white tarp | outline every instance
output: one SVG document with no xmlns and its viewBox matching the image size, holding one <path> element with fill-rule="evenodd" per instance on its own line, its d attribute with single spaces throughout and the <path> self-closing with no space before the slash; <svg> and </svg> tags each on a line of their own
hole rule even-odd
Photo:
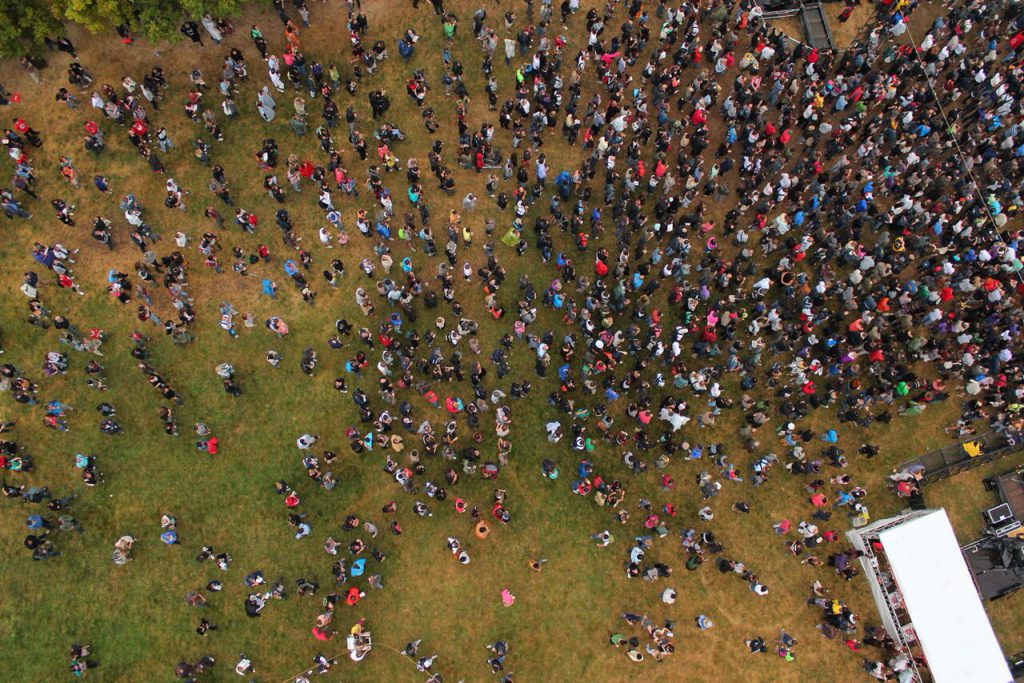
<svg viewBox="0 0 1024 683">
<path fill-rule="evenodd" d="M 933 676 L 937 683 L 1010 683 L 1012 677 L 1000 646 L 995 636 L 945 511 L 937 509 L 881 532 L 879 538 Z"/>
</svg>

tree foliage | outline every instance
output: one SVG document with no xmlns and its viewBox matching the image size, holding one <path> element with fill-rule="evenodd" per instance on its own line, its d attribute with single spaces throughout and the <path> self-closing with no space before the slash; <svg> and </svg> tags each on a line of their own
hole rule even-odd
<svg viewBox="0 0 1024 683">
<path fill-rule="evenodd" d="M 7 57 L 17 56 L 31 51 L 42 44 L 44 37 L 57 34 L 62 30 L 58 11 L 52 3 L 45 0 L 12 0 L 7 2 L 0 2 L 0 56 Z"/>
<path fill-rule="evenodd" d="M 0 3 L 0 56 L 10 57 L 39 51 L 46 37 L 57 37 L 63 34 L 62 21 L 74 22 L 92 33 L 111 30 L 117 25 L 128 24 L 134 33 L 156 40 L 177 40 L 181 38 L 178 29 L 186 18 L 198 19 L 207 12 L 216 18 L 232 17 L 240 13 L 245 0 L 6 0 Z"/>
<path fill-rule="evenodd" d="M 64 19 L 77 23 L 91 32 L 97 32 L 104 29 L 109 30 L 125 21 L 130 15 L 129 7 L 132 3 L 121 0 L 55 0 L 54 4 Z M 174 5 L 173 1 L 167 5 Z"/>
</svg>

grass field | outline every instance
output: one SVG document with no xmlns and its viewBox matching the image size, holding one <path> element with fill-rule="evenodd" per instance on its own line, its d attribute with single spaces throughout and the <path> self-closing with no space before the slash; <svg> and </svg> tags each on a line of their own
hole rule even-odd
<svg viewBox="0 0 1024 683">
<path fill-rule="evenodd" d="M 200 65 L 213 91 L 224 47 L 120 45 L 113 36 L 70 33 L 98 84 L 136 78 L 161 63 L 172 85 L 159 112 L 150 112 L 155 127 L 166 126 L 176 149 L 162 157 L 170 175 L 193 192 L 182 214 L 162 207 L 164 178 L 150 173 L 129 144 L 123 129 L 101 120 L 109 148 L 98 158 L 81 149 L 82 123 L 96 114 L 83 94 L 77 112 L 53 101 L 68 57 L 56 55 L 37 86 L 8 63 L 2 81 L 24 101 L 1 112 L 8 118 L 22 115 L 41 131 L 46 144 L 34 153 L 42 199 L 31 206 L 32 220 L 7 223 L 0 252 L 4 362 L 12 363 L 40 384 L 39 401 L 59 399 L 75 407 L 65 434 L 43 429 L 41 404 L 29 407 L 4 399 L 3 419 L 19 421 L 14 436 L 37 460 L 36 472 L 6 480 L 80 492 L 73 511 L 87 531 L 55 539 L 63 556 L 33 563 L 21 544 L 24 516 L 38 510 L 10 500 L 2 501 L 1 677 L 10 681 L 59 680 L 67 675 L 67 649 L 74 640 L 92 643 L 101 666 L 87 675 L 98 681 L 169 681 L 179 660 L 210 653 L 219 660 L 208 681 L 235 678 L 230 670 L 241 651 L 253 657 L 260 681 L 285 681 L 306 668 L 315 652 L 336 655 L 345 648 L 342 637 L 322 645 L 310 636 L 314 620 L 331 585 L 331 559 L 320 548 L 328 534 L 349 543 L 339 524 L 349 513 L 376 522 L 382 534 L 371 542 L 388 560 L 367 573 L 380 572 L 385 589 L 369 591 L 356 607 L 338 607 L 334 626 L 343 631 L 362 616 L 378 645 L 358 667 L 344 659 L 330 680 L 421 681 L 426 677 L 397 651 L 415 637 L 447 680 L 491 680 L 485 644 L 500 638 L 511 643 L 506 669 L 520 681 L 856 680 L 861 657 L 815 632 L 817 612 L 805 606 L 809 586 L 816 578 L 862 614 L 862 623 L 874 623 L 874 607 L 862 580 L 846 583 L 792 559 L 770 524 L 786 516 L 795 523 L 810 518 L 802 483 L 780 470 L 760 489 L 727 482 L 709 526 L 725 546 L 725 556 L 746 562 L 772 590 L 767 597 L 755 597 L 738 578 L 719 574 L 711 563 L 692 573 L 684 569 L 676 531 L 698 524 L 701 501 L 692 479 L 704 466 L 679 459 L 668 468 L 680 486 L 669 495 L 660 491 L 654 471 L 635 479 L 622 464 L 620 454 L 602 444 L 589 456 L 602 471 L 624 480 L 630 526 L 614 529 L 617 542 L 597 549 L 588 536 L 613 524 L 610 513 L 568 490 L 578 459 L 565 442 L 553 448 L 544 438 L 545 398 L 555 383 L 534 377 L 529 350 L 517 345 L 512 376 L 535 378 L 531 398 L 513 403 L 513 459 L 496 484 L 507 490 L 513 521 L 482 540 L 472 537 L 471 519 L 455 514 L 450 499 L 426 520 L 411 513 L 412 497 L 404 495 L 383 470 L 381 453 L 351 453 L 342 430 L 359 421 L 350 395 L 340 395 L 331 387 L 352 347 L 333 352 L 326 344 L 336 318 L 375 328 L 357 310 L 353 289 L 371 282 L 360 276 L 358 259 L 372 254 L 352 225 L 366 198 L 339 201 L 352 240 L 341 252 L 349 273 L 333 292 L 315 275 L 334 256 L 316 242 L 321 219 L 314 190 L 288 195 L 286 203 L 305 247 L 314 254 L 314 278 L 319 297 L 310 307 L 291 289 L 279 265 L 287 257 L 272 222 L 277 205 L 261 189 L 262 177 L 252 157 L 264 137 L 276 137 L 284 158 L 290 153 L 323 162 L 312 133 L 299 140 L 288 129 L 291 93 L 277 97 L 279 115 L 271 125 L 255 115 L 255 91 L 268 81 L 246 27 L 257 22 L 278 53 L 284 45 L 274 13 L 254 12 L 234 22 L 251 75 L 236 98 L 241 115 L 224 125 L 225 142 L 212 143 L 212 161 L 225 167 L 237 204 L 261 216 L 261 227 L 254 237 L 229 226 L 220 231 L 226 254 L 236 244 L 249 254 L 264 240 L 275 256 L 272 264 L 252 266 L 249 278 L 203 268 L 195 238 L 209 228 L 202 208 L 219 202 L 205 191 L 208 172 L 191 158 L 191 139 L 203 132 L 183 115 L 188 70 Z M 105 294 L 106 270 L 132 271 L 137 255 L 115 203 L 129 191 L 141 198 L 149 222 L 165 236 L 157 251 L 170 251 L 175 230 L 192 236 L 190 288 L 199 316 L 194 344 L 179 347 Z M 441 29 L 428 3 L 364 0 L 371 41 L 380 36 L 394 54 L 394 42 L 407 26 L 422 36 L 408 68 L 396 54 L 351 102 L 369 139 L 373 129 L 365 93 L 386 86 L 393 106 L 387 117 L 401 126 L 408 140 L 395 148 L 402 160 L 416 156 L 424 168 L 430 144 L 414 104 L 402 93 L 411 68 L 423 68 L 450 164 L 458 143 L 452 103 L 441 89 Z M 39 368 L 45 353 L 59 348 L 56 332 L 25 325 L 25 299 L 18 290 L 34 241 L 80 247 L 75 271 L 86 297 L 60 290 L 43 273 L 42 302 L 80 327 L 107 331 L 103 359 L 111 390 L 102 395 L 86 386 L 82 368 L 91 357 L 73 354 L 67 375 L 42 378 Z M 873 461 L 853 457 L 852 473 L 870 491 L 869 505 L 875 518 L 900 508 L 884 490 L 884 476 L 902 459 L 947 442 L 943 427 L 958 417 L 958 400 L 867 433 L 841 429 L 841 445 L 852 455 L 866 439 L 883 445 Z M 673 503 L 681 513 L 650 555 L 677 570 L 668 581 L 625 580 L 622 569 L 628 539 L 639 532 L 638 497 Z M 632 632 L 618 617 L 623 610 L 674 620 L 678 653 L 660 664 L 631 662 L 608 644 L 609 633 Z M 336 3 L 312 5 L 313 26 L 301 32 L 308 59 L 337 64 L 348 75 L 344 10 Z M 176 414 L 183 436 L 163 435 L 156 393 L 134 367 L 128 332 L 136 327 L 153 337 L 150 362 L 185 398 Z M 466 65 L 471 129 L 497 116 L 485 108 L 480 50 L 471 35 L 473 2 L 449 2 L 462 21 L 452 52 Z M 486 217 L 496 217 L 500 234 L 510 219 L 486 200 L 484 177 L 456 170 L 456 197 L 447 198 L 425 180 L 435 226 L 471 190 L 481 198 L 478 212 L 463 217 L 481 227 Z M 308 431 L 341 456 L 331 468 L 341 482 L 332 493 L 319 490 L 305 475 L 295 438 Z M 282 576 L 292 595 L 270 603 L 259 620 L 246 619 L 242 576 L 257 568 L 271 581 Z M 500 243 L 496 253 L 509 274 L 501 303 L 514 309 L 515 281 L 525 271 L 541 289 L 555 276 L 532 249 L 521 259 Z M 457 294 L 470 316 L 480 321 L 483 347 L 489 349 L 510 329 L 511 315 L 495 324 L 476 284 L 459 281 Z M 702 433 L 694 421 L 684 429 L 691 442 L 726 442 L 733 461 L 749 472 L 749 457 L 737 445 L 738 409 Z M 750 656 L 742 641 L 759 633 L 770 640 L 784 627 L 801 641 L 795 662 Z M 313 535 L 295 540 L 272 484 L 283 477 L 302 497 Z M 217 306 L 254 312 L 258 325 L 232 340 L 217 326 Z M 568 148 L 555 132 L 544 142 L 553 175 L 579 164 L 579 148 Z M 464 476 L 453 493 L 487 511 L 495 483 Z M 96 454 L 105 481 L 85 490 L 73 462 L 76 453 Z M 88 238 L 92 216 L 107 215 L 118 226 L 111 253 Z M 195 449 L 191 424 L 202 419 L 220 439 L 221 454 L 211 457 Z M 964 477 L 945 483 L 936 498 L 949 508 L 978 489 Z M 79 227 L 67 228 L 56 221 L 46 203 L 58 195 L 78 207 Z M 120 568 L 110 563 L 112 544 L 122 533 L 136 536 L 135 560 Z M 102 399 L 116 406 L 124 434 L 107 437 L 94 408 Z M 222 392 L 213 366 L 233 363 L 244 394 L 234 399 Z M 235 562 L 224 575 L 209 563 L 194 562 L 203 544 L 229 552 Z M 60 182 L 55 162 L 61 153 L 73 158 L 84 187 L 75 191 Z M 185 606 L 184 595 L 218 577 L 226 590 L 209 595 L 210 607 Z M 444 546 L 447 535 L 460 536 L 474 559 L 468 567 L 454 562 Z M 159 543 L 161 514 L 179 519 L 180 546 Z M 349 168 L 361 181 L 366 169 L 343 140 L 344 123 L 334 133 Z M 585 41 L 583 16 L 571 17 L 567 63 Z M 313 378 L 299 372 L 299 358 L 306 347 L 316 347 L 321 361 Z M 280 341 L 261 326 L 270 314 L 286 319 L 293 333 Z M 314 577 L 322 586 L 316 598 L 295 596 L 294 579 Z M 1017 637 L 1014 617 L 999 606 L 998 633 L 1006 642 Z M 513 69 L 494 60 L 502 97 L 512 94 Z M 387 533 L 386 500 L 399 501 L 399 537 Z M 556 483 L 540 477 L 543 458 L 555 459 L 564 474 Z M 282 285 L 276 302 L 260 296 L 260 279 L 270 276 Z M 404 212 L 404 174 L 384 179 Z M 112 180 L 112 195 L 102 196 L 88 182 L 96 172 Z M 536 330 L 565 327 L 548 309 L 541 308 Z M 201 615 L 220 626 L 203 640 L 193 632 Z M 431 273 L 437 263 L 420 253 L 410 254 L 419 273 Z M 815 414 L 806 421 L 816 430 L 834 425 L 835 415 Z M 484 453 L 494 452 L 494 438 L 483 415 Z M 490 26 L 499 26 L 504 6 L 488 4 Z M 699 632 L 693 618 L 704 612 L 717 627 Z M 503 608 L 499 591 L 508 587 L 518 597 L 513 607 Z M 172 313 L 165 295 L 153 292 L 161 318 Z M 428 462 L 426 479 L 439 480 L 446 465 Z M 284 358 L 279 370 L 263 361 L 271 347 Z M 675 605 L 658 599 L 666 585 L 680 592 Z M 784 453 L 765 428 L 762 450 Z M 749 500 L 750 516 L 729 512 L 734 501 Z M 478 241 L 468 255 L 475 268 L 485 261 Z M 541 574 L 529 570 L 532 557 L 549 560 Z M 435 415 L 421 398 L 414 419 Z M 738 392 L 735 378 L 726 378 L 727 391 Z M 307 101 L 316 120 L 320 102 Z"/>
</svg>

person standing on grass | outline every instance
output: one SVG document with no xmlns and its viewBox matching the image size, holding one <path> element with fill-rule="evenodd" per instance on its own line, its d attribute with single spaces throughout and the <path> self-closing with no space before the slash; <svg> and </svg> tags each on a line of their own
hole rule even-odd
<svg viewBox="0 0 1024 683">
<path fill-rule="evenodd" d="M 91 646 L 76 643 L 71 646 L 69 670 L 75 678 L 84 678 L 88 670 L 97 668 L 100 664 L 90 657 L 92 650 Z"/>
<path fill-rule="evenodd" d="M 244 653 L 240 655 L 235 667 L 235 673 L 241 676 L 250 676 L 256 673 L 255 667 L 252 661 Z"/>
<path fill-rule="evenodd" d="M 265 86 L 258 94 L 257 99 L 257 108 L 258 112 L 265 122 L 271 122 L 275 117 L 275 113 L 276 103 L 270 95 L 268 87 Z"/>
<path fill-rule="evenodd" d="M 200 32 L 198 23 L 192 20 L 186 20 L 179 29 L 180 33 L 188 38 L 198 45 L 203 46 L 203 41 L 201 32 Z"/>
</svg>

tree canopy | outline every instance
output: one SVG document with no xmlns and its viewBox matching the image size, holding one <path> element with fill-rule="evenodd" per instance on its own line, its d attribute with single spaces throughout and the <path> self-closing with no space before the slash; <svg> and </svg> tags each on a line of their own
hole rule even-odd
<svg viewBox="0 0 1024 683">
<path fill-rule="evenodd" d="M 62 30 L 57 4 L 41 0 L 19 0 L 2 4 L 0 16 L 0 56 L 11 57 L 29 52 L 42 45 L 45 37 L 59 34 Z"/>
<path fill-rule="evenodd" d="M 178 29 L 185 17 L 198 18 L 207 13 L 219 18 L 237 15 L 242 8 L 243 0 L 17 0 L 3 4 L 0 14 L 0 56 L 7 57 L 38 52 L 47 37 L 55 38 L 63 34 L 63 21 L 75 22 L 94 34 L 126 22 L 133 31 L 152 39 L 175 40 L 181 38 Z"/>
</svg>

